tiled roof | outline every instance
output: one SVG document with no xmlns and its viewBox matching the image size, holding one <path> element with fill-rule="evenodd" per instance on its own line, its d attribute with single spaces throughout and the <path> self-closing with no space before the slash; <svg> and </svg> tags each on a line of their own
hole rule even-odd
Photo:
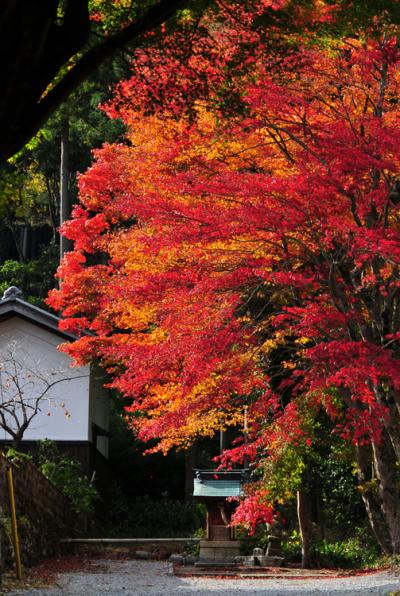
<svg viewBox="0 0 400 596">
<path fill-rule="evenodd" d="M 242 485 L 240 481 L 235 479 L 223 480 L 208 479 L 203 481 L 201 481 L 196 478 L 194 480 L 194 488 L 193 497 L 218 497 L 225 498 L 229 497 L 240 496 L 242 492 Z"/>
<path fill-rule="evenodd" d="M 17 288 L 10 288 L 5 293 L 2 300 L 0 300 L 0 321 L 15 316 L 19 317 L 48 330 L 68 340 L 72 340 L 76 339 L 73 335 L 60 330 L 59 327 L 60 318 L 26 301 L 21 297 L 22 293 L 17 291 Z"/>
</svg>

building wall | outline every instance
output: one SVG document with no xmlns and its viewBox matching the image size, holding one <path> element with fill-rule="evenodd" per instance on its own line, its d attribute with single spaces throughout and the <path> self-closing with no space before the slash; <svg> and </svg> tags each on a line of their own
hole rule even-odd
<svg viewBox="0 0 400 596">
<path fill-rule="evenodd" d="M 74 368 L 70 367 L 71 360 L 68 356 L 58 351 L 57 347 L 62 341 L 59 336 L 16 316 L 0 323 L 0 355 L 5 353 L 10 343 L 16 350 L 17 358 L 28 371 L 22 374 L 24 383 L 27 383 L 26 396 L 31 399 L 40 391 L 40 376 L 44 376 L 48 380 L 65 379 L 50 389 L 46 395 L 46 399 L 42 401 L 41 410 L 33 420 L 24 435 L 24 440 L 36 441 L 41 439 L 48 438 L 58 441 L 85 441 L 90 440 L 91 426 L 89 415 L 89 402 L 90 370 L 89 366 Z M 6 440 L 12 437 L 0 428 L 0 440 Z M 0 401 L 8 398 L 6 389 L 0 397 Z"/>
<path fill-rule="evenodd" d="M 36 564 L 41 558 L 52 556 L 60 551 L 60 539 L 74 536 L 75 527 L 81 536 L 84 518 L 77 516 L 72 510 L 69 500 L 28 461 L 21 461 L 12 466 L 18 528 L 22 561 L 24 565 Z M 1 547 L 2 563 L 11 566 L 13 561 L 13 554 L 8 530 L 10 513 L 6 477 L 6 469 L 11 463 L 0 454 L 0 509 L 1 513 L 0 526 L 2 534 L 2 542 Z"/>
</svg>

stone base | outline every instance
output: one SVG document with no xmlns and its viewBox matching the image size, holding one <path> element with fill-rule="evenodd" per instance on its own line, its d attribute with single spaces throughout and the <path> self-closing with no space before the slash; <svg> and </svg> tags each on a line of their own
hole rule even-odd
<svg viewBox="0 0 400 596">
<path fill-rule="evenodd" d="M 254 556 L 238 556 L 236 557 L 235 558 L 235 562 L 237 566 L 246 567 L 253 567 L 257 565 L 256 560 Z"/>
<path fill-rule="evenodd" d="M 227 568 L 236 566 L 235 557 L 211 558 L 200 557 L 198 561 L 195 562 L 194 566 L 197 568 Z"/>
<path fill-rule="evenodd" d="M 258 555 L 256 556 L 239 556 L 235 557 L 236 565 L 246 567 L 252 567 L 256 566 L 265 567 L 284 567 L 284 558 L 280 557 L 266 556 Z"/>
<path fill-rule="evenodd" d="M 236 556 L 240 555 L 240 541 L 226 541 L 204 540 L 200 540 L 200 561 L 203 559 L 221 559 L 230 558 L 234 560 Z"/>
<path fill-rule="evenodd" d="M 261 557 L 257 557 L 258 561 L 258 564 L 262 567 L 283 567 L 284 565 L 284 559 L 283 557 L 273 556 L 259 556 Z"/>
</svg>

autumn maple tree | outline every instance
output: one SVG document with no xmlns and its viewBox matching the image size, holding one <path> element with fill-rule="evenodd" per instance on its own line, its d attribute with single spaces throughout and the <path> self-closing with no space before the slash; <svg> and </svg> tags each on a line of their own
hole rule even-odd
<svg viewBox="0 0 400 596">
<path fill-rule="evenodd" d="M 106 146 L 96 152 L 94 165 L 80 178 L 80 202 L 63 231 L 75 244 L 60 267 L 60 289 L 52 292 L 48 303 L 64 314 L 63 327 L 75 333 L 92 331 L 65 349 L 79 362 L 98 358 L 113 376 L 112 385 L 131 400 L 126 413 L 142 440 L 157 439 L 160 450 L 187 445 L 198 436 L 213 435 L 219 428 L 240 425 L 246 405 L 249 424 L 248 440 L 224 453 L 223 464 L 236 464 L 250 458 L 262 470 L 266 463 L 314 448 L 313 422 L 322 411 L 330 418 L 334 434 L 353 447 L 362 495 L 371 525 L 384 551 L 397 553 L 400 549 L 400 496 L 397 485 L 400 456 L 399 289 L 399 158 L 400 127 L 398 107 L 400 54 L 394 27 L 382 34 L 349 38 L 324 48 L 296 42 L 277 55 L 266 43 L 231 84 L 237 84 L 239 109 L 227 115 L 218 65 L 207 78 L 210 92 L 203 103 L 197 97 L 188 112 L 171 97 L 165 97 L 168 110 L 140 111 L 133 97 L 132 80 L 121 84 L 114 103 L 105 109 L 122 117 L 128 128 L 126 143 Z M 238 510 L 235 520 L 248 525 L 273 519 L 273 500 L 266 481 L 260 480 Z M 237 47 L 247 49 L 242 29 L 238 47 L 231 35 L 223 44 L 232 59 Z M 137 92 L 143 106 L 151 86 L 147 78 Z M 279 352 L 279 375 L 272 369 Z"/>
</svg>

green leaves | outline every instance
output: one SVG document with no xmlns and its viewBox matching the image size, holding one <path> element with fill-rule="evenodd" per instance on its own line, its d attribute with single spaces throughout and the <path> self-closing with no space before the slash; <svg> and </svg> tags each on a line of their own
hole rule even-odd
<svg viewBox="0 0 400 596">
<path fill-rule="evenodd" d="M 97 491 L 83 474 L 81 464 L 76 460 L 61 455 L 58 450 L 56 443 L 48 439 L 39 442 L 38 449 L 38 466 L 41 473 L 53 483 L 64 494 L 70 499 L 72 506 L 76 513 L 93 513 L 95 500 L 99 498 Z"/>
<path fill-rule="evenodd" d="M 14 260 L 8 260 L 0 265 L 0 293 L 2 294 L 6 289 L 12 285 L 19 287 L 24 292 L 24 299 L 43 308 L 45 305 L 45 299 L 50 289 L 54 287 L 55 283 L 54 275 L 58 264 L 58 247 L 54 244 L 42 250 L 39 258 L 26 262 L 21 262 Z"/>
</svg>

